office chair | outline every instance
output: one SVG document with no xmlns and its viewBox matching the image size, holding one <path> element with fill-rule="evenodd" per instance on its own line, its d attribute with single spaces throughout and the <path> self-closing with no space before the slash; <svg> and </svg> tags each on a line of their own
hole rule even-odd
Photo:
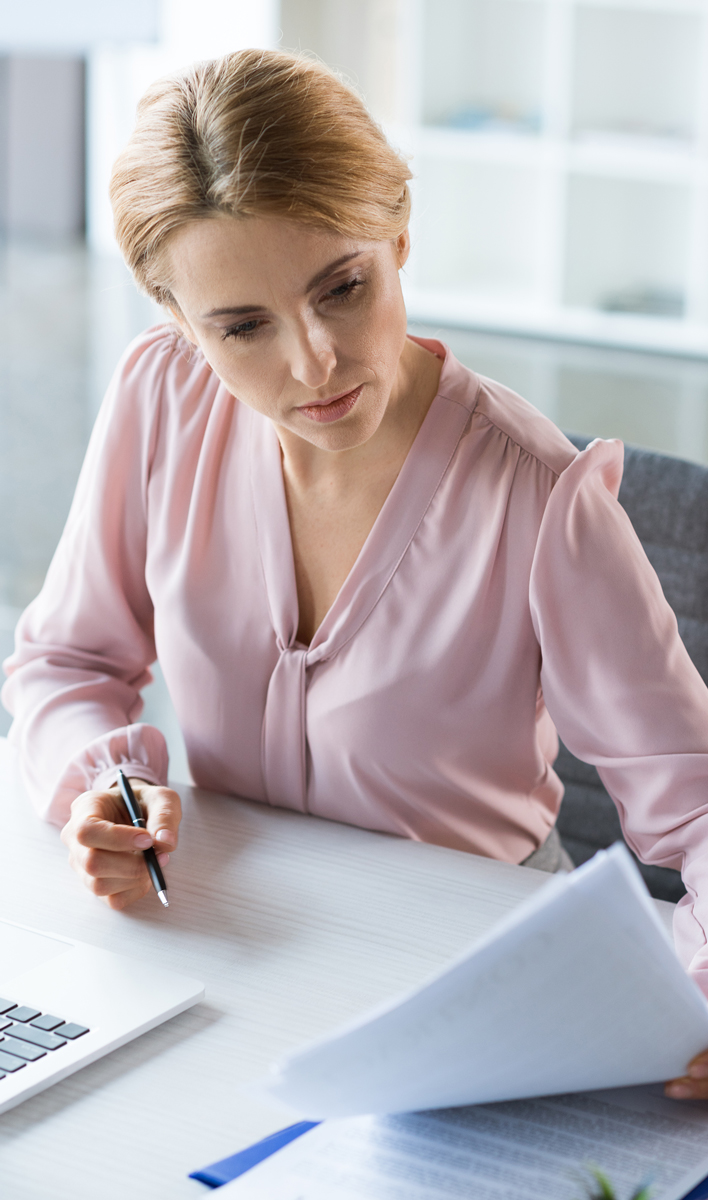
<svg viewBox="0 0 708 1200">
<path fill-rule="evenodd" d="M 693 661 L 704 680 L 708 684 L 708 468 L 634 447 L 625 447 L 625 469 L 619 497 L 660 580 L 665 596 L 676 614 L 682 638 Z M 557 824 L 562 842 L 577 866 L 596 853 L 622 837 L 618 813 L 595 768 L 578 760 L 562 745 L 554 767 L 566 788 Z M 685 892 L 678 871 L 637 863 L 652 896 L 676 902 Z M 568 434 L 574 445 L 583 450 L 591 439 Z"/>
</svg>

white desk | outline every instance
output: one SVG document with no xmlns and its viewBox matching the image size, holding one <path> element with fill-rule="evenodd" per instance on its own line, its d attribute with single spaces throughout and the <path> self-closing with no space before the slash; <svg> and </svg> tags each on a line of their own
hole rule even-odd
<svg viewBox="0 0 708 1200">
<path fill-rule="evenodd" d="M 9 747 L 0 739 L 0 893 L 3 916 L 121 952 L 151 958 L 206 982 L 206 1001 L 0 1117 L 0 1195 L 5 1200 L 154 1200 L 210 1195 L 204 1186 L 187 1178 L 188 1172 L 230 1154 L 288 1122 L 282 1113 L 240 1091 L 240 1086 L 260 1077 L 274 1057 L 402 988 L 417 983 L 546 881 L 542 873 L 182 787 L 185 810 L 180 847 L 169 866 L 170 910 L 164 912 L 153 894 L 125 913 L 114 913 L 88 893 L 70 870 L 56 830 L 40 823 L 31 813 L 17 783 Z M 670 919 L 671 905 L 660 906 Z"/>
</svg>

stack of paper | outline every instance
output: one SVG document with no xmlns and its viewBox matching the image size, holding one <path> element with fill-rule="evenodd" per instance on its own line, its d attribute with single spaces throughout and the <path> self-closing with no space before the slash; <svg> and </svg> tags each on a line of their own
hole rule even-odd
<svg viewBox="0 0 708 1200">
<path fill-rule="evenodd" d="M 304 1115 L 315 1118 L 398 1113 L 647 1083 L 682 1075 L 689 1058 L 708 1047 L 708 1004 L 680 965 L 642 881 L 626 849 L 619 844 L 568 876 L 556 877 L 474 947 L 418 989 L 370 1013 L 349 1026 L 287 1057 L 275 1069 L 268 1091 Z"/>
<path fill-rule="evenodd" d="M 386 1117 L 357 1117 L 323 1123 L 218 1192 L 231 1200 L 369 1200 L 578 1200 L 589 1193 L 589 1165 L 594 1162 L 610 1177 L 618 1198 L 628 1200 L 643 1183 L 651 1183 L 651 1200 L 706 1200 L 705 1187 L 687 1195 L 708 1172 L 708 1112 L 705 1105 L 681 1104 L 665 1099 L 652 1086 Z"/>
</svg>

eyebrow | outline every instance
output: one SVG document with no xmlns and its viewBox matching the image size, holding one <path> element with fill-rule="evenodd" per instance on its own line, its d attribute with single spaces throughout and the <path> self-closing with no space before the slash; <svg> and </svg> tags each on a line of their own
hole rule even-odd
<svg viewBox="0 0 708 1200">
<path fill-rule="evenodd" d="M 363 254 L 365 250 L 356 250 L 337 259 L 330 263 L 313 277 L 306 286 L 305 291 L 310 292 L 340 267 Z M 224 316 L 233 316 L 256 313 L 266 311 L 263 305 L 244 305 L 242 306 L 232 306 L 214 309 L 204 315 L 203 320 Z"/>
<path fill-rule="evenodd" d="M 329 264 L 312 278 L 305 289 L 308 292 L 312 290 L 326 279 L 335 271 L 342 266 L 364 253 L 364 250 L 357 250 L 345 255 Z"/>
</svg>

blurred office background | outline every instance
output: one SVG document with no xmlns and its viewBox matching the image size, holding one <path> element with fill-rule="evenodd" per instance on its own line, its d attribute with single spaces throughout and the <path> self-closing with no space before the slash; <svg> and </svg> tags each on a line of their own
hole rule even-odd
<svg viewBox="0 0 708 1200">
<path fill-rule="evenodd" d="M 17 614 L 38 591 L 66 515 L 93 420 L 117 358 L 131 338 L 161 315 L 133 286 L 115 250 L 107 192 L 111 163 L 131 130 L 136 101 L 152 79 L 192 60 L 251 45 L 312 51 L 353 81 L 397 145 L 411 157 L 414 180 L 413 252 L 405 281 L 412 331 L 440 335 L 465 363 L 514 387 L 569 432 L 608 436 L 708 464 L 708 4 L 703 0 L 204 0 L 38 0 L 30 5 L 0 0 L 0 655 L 9 651 Z M 147 693 L 147 718 L 168 727 L 175 777 L 186 776 L 181 747 L 160 679 Z"/>
</svg>

